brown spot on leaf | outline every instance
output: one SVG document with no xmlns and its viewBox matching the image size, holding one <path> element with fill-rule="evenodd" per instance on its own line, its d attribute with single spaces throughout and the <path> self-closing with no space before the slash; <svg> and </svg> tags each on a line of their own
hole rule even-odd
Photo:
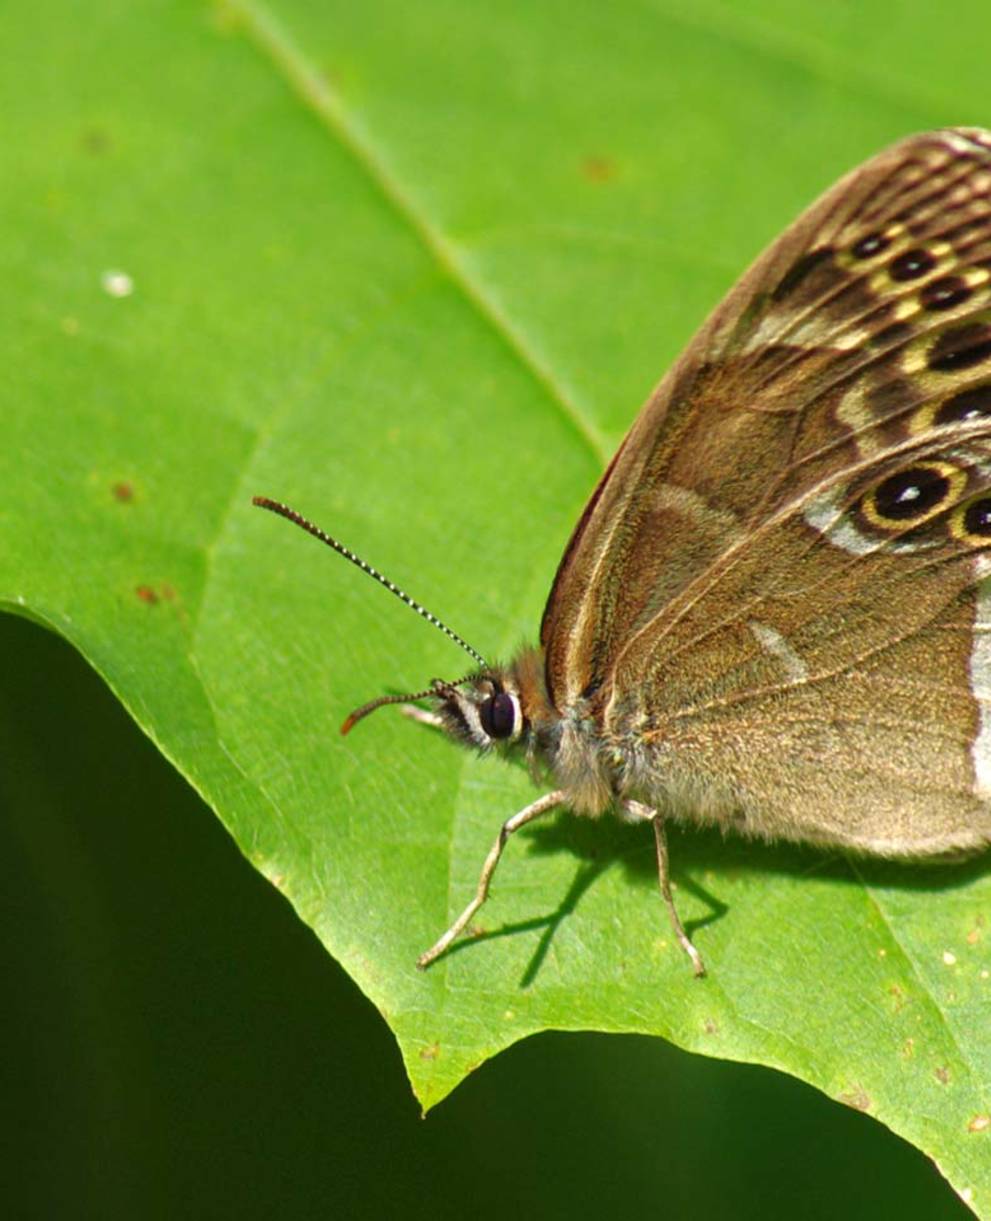
<svg viewBox="0 0 991 1221">
<path fill-rule="evenodd" d="M 969 1122 L 967 1126 L 968 1131 L 972 1133 L 980 1133 L 988 1131 L 991 1126 L 991 1116 L 983 1113 L 978 1113 Z"/>
<path fill-rule="evenodd" d="M 106 129 L 96 126 L 89 126 L 82 131 L 80 141 L 83 150 L 93 156 L 101 156 L 110 151 L 112 144 L 111 138 Z"/>
<path fill-rule="evenodd" d="M 135 493 L 133 485 L 129 481 L 123 480 L 115 483 L 112 487 L 112 493 L 115 499 L 121 503 L 129 503 L 133 501 Z"/>
<path fill-rule="evenodd" d="M 149 584 L 141 584 L 135 587 L 135 593 L 139 599 L 149 605 L 155 605 L 161 602 L 166 602 L 179 604 L 178 595 L 174 587 L 164 582 L 155 587 Z"/>
<path fill-rule="evenodd" d="M 581 168 L 582 175 L 589 181 L 599 183 L 608 181 L 616 176 L 617 170 L 616 162 L 607 156 L 597 155 L 590 155 L 583 160 Z"/>
<path fill-rule="evenodd" d="M 704 1021 L 703 1028 L 704 1032 L 708 1035 L 713 1035 L 718 1033 L 719 1027 L 715 1020 L 708 1018 Z"/>
<path fill-rule="evenodd" d="M 949 1084 L 950 1080 L 950 1072 L 948 1068 L 944 1066 L 939 1066 L 934 1069 L 934 1076 L 939 1083 L 945 1085 Z"/>
<path fill-rule="evenodd" d="M 418 1056 L 423 1060 L 432 1061 L 438 1059 L 440 1052 L 440 1044 L 436 1041 L 421 1049 Z"/>
<path fill-rule="evenodd" d="M 872 1100 L 865 1090 L 860 1086 L 856 1086 L 849 1090 L 838 1095 L 838 1100 L 842 1103 L 854 1109 L 865 1112 L 870 1111 L 872 1104 Z"/>
</svg>

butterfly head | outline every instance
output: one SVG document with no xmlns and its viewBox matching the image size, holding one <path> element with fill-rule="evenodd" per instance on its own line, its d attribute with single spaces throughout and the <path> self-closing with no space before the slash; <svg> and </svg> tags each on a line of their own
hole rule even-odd
<svg viewBox="0 0 991 1221">
<path fill-rule="evenodd" d="M 357 722 L 380 707 L 398 702 L 411 706 L 414 701 L 426 700 L 434 702 L 434 708 L 427 713 L 416 709 L 415 714 L 445 730 L 452 738 L 483 751 L 501 744 L 512 745 L 524 738 L 529 728 L 518 684 L 510 671 L 486 669 L 453 682 L 435 679 L 427 690 L 401 695 L 383 696 L 364 704 L 349 715 L 340 729 L 345 735 Z"/>
<path fill-rule="evenodd" d="M 512 745 L 522 738 L 528 728 L 519 691 L 515 687 L 511 675 L 505 672 L 485 672 L 469 677 L 458 684 L 435 683 L 434 693 L 440 702 L 436 712 L 445 730 L 455 739 L 484 751 L 498 744 Z"/>
</svg>

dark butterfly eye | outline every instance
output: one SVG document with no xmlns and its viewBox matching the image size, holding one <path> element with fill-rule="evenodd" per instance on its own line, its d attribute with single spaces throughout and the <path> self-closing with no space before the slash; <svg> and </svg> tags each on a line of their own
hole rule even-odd
<svg viewBox="0 0 991 1221">
<path fill-rule="evenodd" d="M 504 692 L 500 692 L 485 700 L 479 707 L 479 715 L 482 727 L 490 738 L 501 739 L 511 737 L 516 724 L 516 702 L 513 696 Z"/>
</svg>

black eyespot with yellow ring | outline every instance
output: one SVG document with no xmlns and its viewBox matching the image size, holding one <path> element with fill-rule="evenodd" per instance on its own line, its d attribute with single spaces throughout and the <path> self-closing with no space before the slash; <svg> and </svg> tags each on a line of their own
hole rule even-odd
<svg viewBox="0 0 991 1221">
<path fill-rule="evenodd" d="M 960 541 L 972 547 L 991 547 L 991 493 L 986 492 L 962 503 L 954 511 L 950 520 L 950 529 L 953 536 Z"/>
<path fill-rule="evenodd" d="M 886 477 L 867 492 L 861 500 L 861 509 L 867 521 L 877 529 L 913 529 L 954 504 L 963 492 L 966 484 L 966 472 L 948 462 L 935 460 L 916 464 Z"/>
</svg>

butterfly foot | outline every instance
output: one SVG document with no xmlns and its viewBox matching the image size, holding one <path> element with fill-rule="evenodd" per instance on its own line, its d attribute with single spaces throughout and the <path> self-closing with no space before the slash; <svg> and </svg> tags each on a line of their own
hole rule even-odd
<svg viewBox="0 0 991 1221">
<path fill-rule="evenodd" d="M 706 969 L 701 956 L 686 934 L 686 939 L 682 944 L 693 964 L 693 973 L 695 978 L 703 978 L 706 974 Z"/>
</svg>

